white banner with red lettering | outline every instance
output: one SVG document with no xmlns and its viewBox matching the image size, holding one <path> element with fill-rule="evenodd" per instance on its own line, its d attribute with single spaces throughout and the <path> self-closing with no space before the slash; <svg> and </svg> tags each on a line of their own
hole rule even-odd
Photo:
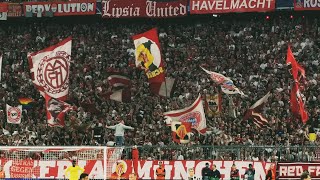
<svg viewBox="0 0 320 180">
<path fill-rule="evenodd" d="M 165 179 L 186 179 L 189 177 L 188 168 L 194 168 L 195 172 L 195 176 L 201 178 L 201 171 L 207 162 L 212 166 L 212 163 L 216 165 L 221 174 L 221 180 L 225 180 L 230 178 L 230 172 L 232 164 L 236 165 L 242 177 L 249 165 L 252 164 L 256 171 L 255 178 L 257 180 L 264 180 L 268 169 L 272 163 L 256 161 L 204 161 L 197 160 L 195 161 L 162 161 L 166 172 Z M 8 177 L 6 178 L 64 178 L 64 172 L 67 167 L 71 165 L 71 161 L 64 160 L 52 161 L 30 160 L 12 160 L 0 159 L 0 165 L 2 165 L 5 172 Z M 81 167 L 84 167 L 86 173 L 88 173 L 90 179 L 103 179 L 103 161 L 97 160 L 83 161 L 79 160 L 77 164 Z M 112 164 L 112 171 L 111 178 L 127 178 L 133 169 L 131 160 L 120 160 Z M 158 167 L 158 161 L 139 161 L 138 166 L 138 176 L 142 179 L 155 179 L 156 177 L 155 171 Z"/>
<path fill-rule="evenodd" d="M 300 163 L 296 162 L 298 163 L 278 163 L 279 171 L 279 179 L 286 179 L 284 180 L 291 179 L 300 179 L 301 174 L 306 170 L 310 173 L 311 178 L 314 180 L 320 180 L 320 163 Z"/>
</svg>

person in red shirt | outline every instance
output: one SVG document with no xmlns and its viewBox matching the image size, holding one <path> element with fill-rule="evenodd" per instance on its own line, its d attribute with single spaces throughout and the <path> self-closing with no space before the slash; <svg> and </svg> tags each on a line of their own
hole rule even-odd
<svg viewBox="0 0 320 180">
<path fill-rule="evenodd" d="M 230 177 L 231 180 L 240 180 L 240 177 L 239 170 L 237 169 L 235 164 L 233 164 L 231 168 Z"/>
</svg>

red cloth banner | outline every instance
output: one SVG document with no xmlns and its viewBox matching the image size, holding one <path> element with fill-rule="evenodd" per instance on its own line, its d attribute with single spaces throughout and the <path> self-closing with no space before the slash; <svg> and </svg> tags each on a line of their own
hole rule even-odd
<svg viewBox="0 0 320 180">
<path fill-rule="evenodd" d="M 279 179 L 286 179 L 284 180 L 291 179 L 300 179 L 301 174 L 306 170 L 310 173 L 311 178 L 314 180 L 320 180 L 320 163 L 278 163 L 279 171 Z"/>
<path fill-rule="evenodd" d="M 20 4 L 16 3 L 9 3 L 8 6 L 8 12 L 7 16 L 10 17 L 21 17 L 22 15 L 22 6 Z"/>
<path fill-rule="evenodd" d="M 185 16 L 187 15 L 187 6 L 188 0 L 178 0 L 166 2 L 162 2 L 151 0 L 136 0 L 132 1 L 118 0 L 106 0 L 102 2 L 102 17 L 107 18 L 124 18 L 139 17 L 162 18 L 174 17 Z"/>
<path fill-rule="evenodd" d="M 295 0 L 294 3 L 294 10 L 298 11 L 311 10 L 320 10 L 320 0 Z"/>
<path fill-rule="evenodd" d="M 56 2 L 24 2 L 23 4 L 24 14 L 32 12 L 30 13 L 36 14 L 41 13 L 39 14 L 44 14 L 47 12 L 52 12 L 54 17 L 55 16 L 61 16 L 82 15 L 95 15 L 96 11 L 96 0 L 86 0 L 86 1 Z"/>
<path fill-rule="evenodd" d="M 241 12 L 259 12 L 274 11 L 275 9 L 275 1 L 277 0 L 190 0 L 190 13 L 193 14 L 201 14 L 220 13 Z"/>
<path fill-rule="evenodd" d="M 8 3 L 0 3 L 0 12 L 8 12 Z"/>
</svg>

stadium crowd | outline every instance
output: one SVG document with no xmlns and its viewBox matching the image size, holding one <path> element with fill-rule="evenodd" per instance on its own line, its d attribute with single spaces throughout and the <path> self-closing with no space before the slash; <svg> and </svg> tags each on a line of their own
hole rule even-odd
<svg viewBox="0 0 320 180">
<path fill-rule="evenodd" d="M 56 146 L 87 145 L 100 146 L 114 140 L 114 131 L 104 128 L 124 120 L 125 124 L 135 129 L 125 131 L 125 145 L 135 145 L 144 146 L 140 157 L 147 159 L 159 158 L 166 159 L 192 159 L 196 158 L 268 160 L 268 161 L 291 160 L 295 158 L 303 158 L 310 161 L 314 155 L 314 148 L 298 148 L 294 145 L 320 145 L 319 138 L 315 141 L 309 141 L 309 133 L 313 132 L 317 133 L 320 123 L 320 109 L 318 105 L 320 101 L 319 87 L 320 77 L 319 61 L 320 57 L 320 20 L 312 16 L 290 18 L 286 15 L 273 16 L 267 19 L 261 16 L 228 15 L 216 18 L 200 17 L 185 18 L 161 21 L 145 20 L 103 20 L 66 19 L 23 20 L 16 22 L 0 22 L 0 51 L 3 55 L 2 76 L 0 91 L 0 146 Z M 57 43 L 68 36 L 73 37 L 69 98 L 67 102 L 79 108 L 75 111 L 69 112 L 66 118 L 66 126 L 62 128 L 52 128 L 47 126 L 45 101 L 31 82 L 27 58 L 27 53 L 36 51 Z M 220 116 L 207 117 L 208 133 L 202 136 L 195 132 L 191 142 L 181 152 L 181 146 L 166 149 L 165 145 L 173 145 L 170 128 L 165 125 L 162 112 L 183 108 L 193 103 L 199 93 L 206 94 L 219 93 L 220 89 L 200 67 L 200 65 L 209 70 L 221 73 L 231 78 L 237 87 L 248 96 L 232 95 L 222 95 L 223 107 Z M 151 94 L 145 73 L 134 66 L 134 47 L 131 36 L 145 31 L 154 27 L 158 27 L 162 53 L 165 64 L 167 77 L 176 78 L 177 85 L 171 98 L 164 98 Z M 303 91 L 310 120 L 304 125 L 291 114 L 289 101 L 291 85 L 293 80 L 285 61 L 288 43 L 290 44 L 297 60 L 306 70 L 306 77 Z M 111 89 L 106 80 L 111 72 L 121 72 L 132 78 L 132 103 L 123 103 L 107 100 L 101 95 Z M 269 121 L 269 127 L 259 128 L 249 121 L 242 121 L 245 110 L 269 91 L 273 92 L 263 112 Z M 28 97 L 34 100 L 30 109 L 24 110 L 22 123 L 18 125 L 6 124 L 5 105 L 15 106 L 19 104 L 18 97 Z M 237 148 L 226 150 L 229 146 L 243 146 L 239 152 Z M 229 114 L 233 107 L 236 111 L 236 116 Z M 102 138 L 95 138 L 94 134 L 101 134 Z M 196 145 L 209 145 L 205 148 L 200 148 Z M 261 146 L 258 148 L 247 148 L 250 146 Z M 159 146 L 152 149 L 148 146 Z"/>
</svg>

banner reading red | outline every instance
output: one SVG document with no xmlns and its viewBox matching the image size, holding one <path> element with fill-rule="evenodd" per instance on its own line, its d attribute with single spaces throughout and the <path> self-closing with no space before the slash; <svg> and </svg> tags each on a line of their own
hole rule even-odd
<svg viewBox="0 0 320 180">
<path fill-rule="evenodd" d="M 220 13 L 241 12 L 259 12 L 274 11 L 275 9 L 275 0 L 190 0 L 190 13 L 193 14 L 201 14 Z"/>
<path fill-rule="evenodd" d="M 284 180 L 291 179 L 299 179 L 302 173 L 306 170 L 308 171 L 310 175 L 313 180 L 320 180 L 320 163 L 278 163 L 279 171 L 279 179 L 286 179 Z"/>
<path fill-rule="evenodd" d="M 187 6 L 188 0 L 178 0 L 166 2 L 157 1 L 153 0 L 136 0 L 132 1 L 118 0 L 106 0 L 102 2 L 102 17 L 107 18 L 124 18 L 139 17 L 162 18 L 174 17 L 185 16 L 187 15 Z"/>
<path fill-rule="evenodd" d="M 320 10 L 320 0 L 295 0 L 294 3 L 294 10 L 298 11 L 311 10 Z"/>
</svg>

